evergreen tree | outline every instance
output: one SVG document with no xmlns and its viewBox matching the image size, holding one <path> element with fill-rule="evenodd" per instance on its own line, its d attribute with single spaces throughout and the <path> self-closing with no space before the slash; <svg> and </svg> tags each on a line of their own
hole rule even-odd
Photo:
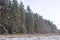
<svg viewBox="0 0 60 40">
<path fill-rule="evenodd" d="M 35 33 L 38 33 L 39 32 L 38 25 L 38 14 L 36 14 L 38 13 L 34 14 L 34 29 Z"/>
<path fill-rule="evenodd" d="M 27 6 L 27 10 L 24 9 L 24 6 L 22 2 L 18 5 L 18 4 L 17 0 L 11 0 L 13 1 L 9 0 L 0 0 L 0 34 L 12 34 L 25 33 L 23 34 L 28 33 L 28 34 L 35 33 L 58 33 L 59 35 L 60 31 L 60 30 L 57 29 L 56 25 L 51 22 L 48 20 L 42 19 L 44 18 L 36 13 L 35 15 L 30 8 L 30 6 Z"/>
<path fill-rule="evenodd" d="M 51 29 L 51 33 L 56 33 L 57 32 L 57 28 L 56 25 L 51 22 L 50 21 L 50 25 L 49 23 Z"/>
<path fill-rule="evenodd" d="M 20 15 L 22 16 L 20 16 L 21 22 L 21 33 L 27 33 L 26 26 L 26 11 L 25 11 L 23 3 L 21 2 L 19 6 L 19 9 L 21 13 Z"/>
<path fill-rule="evenodd" d="M 0 25 L 3 31 L 4 29 L 5 33 L 8 33 L 8 29 L 7 31 L 8 27 L 9 17 L 9 10 L 8 12 L 9 8 L 8 10 L 9 4 L 9 0 L 0 0 L 0 18 L 1 16 L 0 23 L 2 25 Z"/>
<path fill-rule="evenodd" d="M 45 32 L 47 33 L 51 33 L 51 29 L 50 22 L 49 20 L 44 20 L 46 27 L 45 31 L 46 30 Z"/>
<path fill-rule="evenodd" d="M 19 24 L 21 24 L 20 17 L 20 13 L 17 0 L 13 0 L 12 7 L 13 15 L 12 13 L 13 18 L 12 16 L 12 22 L 13 26 L 12 29 L 12 33 L 17 33 L 15 34 L 20 33 L 20 29 L 21 25 Z"/>
<path fill-rule="evenodd" d="M 27 6 L 27 14 L 29 15 L 27 15 L 29 19 L 28 20 L 28 25 L 27 23 L 28 27 L 27 29 L 28 33 L 34 33 L 34 15 L 29 6 Z"/>
<path fill-rule="evenodd" d="M 45 21 L 46 29 L 45 27 L 46 33 L 56 33 L 57 31 L 56 25 L 55 25 L 51 22 L 48 20 L 43 20 Z"/>
<path fill-rule="evenodd" d="M 44 29 L 45 25 L 44 27 L 44 22 L 42 16 L 41 16 L 36 13 L 35 15 L 34 13 L 34 17 L 35 21 L 34 20 L 35 24 L 34 22 L 35 29 L 34 27 L 35 30 L 35 33 L 44 33 L 45 30 Z"/>
<path fill-rule="evenodd" d="M 45 30 L 43 29 L 45 28 L 44 24 L 43 17 L 39 15 L 38 18 L 38 22 L 37 20 L 38 24 L 38 28 L 37 26 L 38 30 L 37 28 L 38 32 L 36 33 L 44 33 Z M 44 31 L 43 32 L 43 30 L 44 30 Z"/>
<path fill-rule="evenodd" d="M 14 20 L 13 15 L 14 17 L 13 8 L 12 2 L 13 1 L 9 0 L 9 11 L 8 9 L 9 13 L 9 19 L 10 17 L 8 24 L 9 25 L 8 30 L 9 34 L 12 34 L 12 27 L 14 27 L 13 24 Z"/>
</svg>

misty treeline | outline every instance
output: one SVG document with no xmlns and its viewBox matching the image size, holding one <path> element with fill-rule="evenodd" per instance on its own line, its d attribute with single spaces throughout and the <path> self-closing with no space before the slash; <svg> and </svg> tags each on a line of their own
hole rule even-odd
<svg viewBox="0 0 60 40">
<path fill-rule="evenodd" d="M 31 11 L 29 4 L 26 9 L 25 11 L 24 6 L 22 2 L 20 2 L 20 4 L 16 1 L 18 0 L 11 0 L 13 1 L 7 0 L 0 0 L 0 34 L 17 34 L 21 33 L 26 34 L 41 33 L 57 33 L 57 29 L 58 30 L 55 24 L 54 24 L 48 20 L 44 19 L 43 18 L 40 14 L 39 16 L 38 13 L 33 13 L 32 10 Z"/>
</svg>

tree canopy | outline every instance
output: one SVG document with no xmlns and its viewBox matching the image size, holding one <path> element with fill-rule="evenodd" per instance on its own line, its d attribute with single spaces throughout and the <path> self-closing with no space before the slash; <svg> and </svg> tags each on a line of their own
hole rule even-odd
<svg viewBox="0 0 60 40">
<path fill-rule="evenodd" d="M 59 30 L 57 29 L 56 25 L 51 22 L 51 21 L 45 19 L 44 20 L 42 16 L 37 13 L 35 13 L 31 10 L 29 5 L 28 5 L 26 10 L 24 7 L 23 2 L 20 2 L 20 4 L 18 4 L 17 0 L 11 0 L 13 1 L 9 0 L 0 0 L 0 34 L 19 34 L 20 33 L 27 34 L 40 33 L 59 33 Z M 57 31 L 58 31 L 58 32 L 57 32 Z"/>
</svg>

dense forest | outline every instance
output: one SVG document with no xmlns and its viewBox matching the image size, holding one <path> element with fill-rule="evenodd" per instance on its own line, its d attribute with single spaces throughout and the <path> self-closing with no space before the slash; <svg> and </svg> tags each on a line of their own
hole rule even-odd
<svg viewBox="0 0 60 40">
<path fill-rule="evenodd" d="M 55 24 L 52 24 L 54 23 L 48 20 L 44 19 L 43 18 L 40 14 L 39 16 L 38 13 L 31 12 L 33 11 L 31 10 L 29 5 L 28 5 L 25 11 L 24 6 L 22 2 L 20 2 L 20 4 L 16 1 L 18 0 L 11 0 L 13 1 L 9 0 L 0 0 L 0 34 L 18 34 L 22 33 L 23 34 L 27 34 L 40 33 L 44 34 L 45 33 L 56 33 L 56 34 L 60 32 L 57 28 Z"/>
</svg>

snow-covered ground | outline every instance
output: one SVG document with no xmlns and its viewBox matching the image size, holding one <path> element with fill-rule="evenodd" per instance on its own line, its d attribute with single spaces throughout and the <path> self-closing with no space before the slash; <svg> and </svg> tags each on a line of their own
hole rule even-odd
<svg viewBox="0 0 60 40">
<path fill-rule="evenodd" d="M 14 38 L 6 37 L 1 37 L 0 40 L 60 40 L 60 36 L 54 36 L 42 37 L 30 36 L 32 37 L 14 37 L 16 38 L 12 37 Z"/>
</svg>

